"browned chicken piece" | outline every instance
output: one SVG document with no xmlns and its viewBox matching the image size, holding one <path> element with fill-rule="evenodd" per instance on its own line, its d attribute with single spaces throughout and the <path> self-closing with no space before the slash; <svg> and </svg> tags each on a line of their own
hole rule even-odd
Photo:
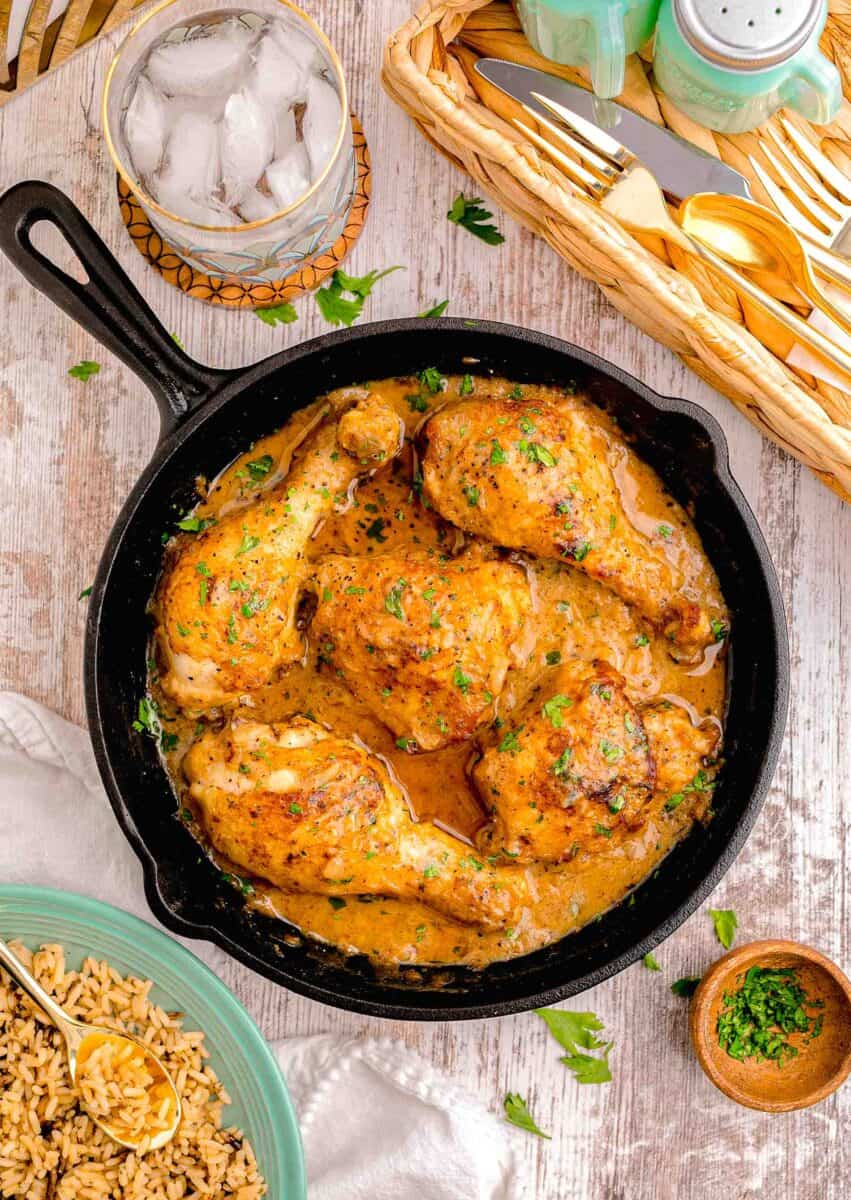
<svg viewBox="0 0 851 1200">
<path fill-rule="evenodd" d="M 714 755 L 719 745 L 720 735 L 718 727 L 709 722 L 696 727 L 685 709 L 666 701 L 659 701 L 644 707 L 641 713 L 651 752 L 656 765 L 656 791 L 665 795 L 670 808 L 676 807 L 684 796 L 696 792 L 706 794 L 707 806 L 711 798 L 713 783 L 706 769 L 708 760 Z"/>
<path fill-rule="evenodd" d="M 713 640 L 710 618 L 704 606 L 682 592 L 686 582 L 666 557 L 663 537 L 658 546 L 632 525 L 625 511 L 609 459 L 609 442 L 577 406 L 487 398 L 452 402 L 435 414 L 424 427 L 427 446 L 423 460 L 424 495 L 444 518 L 499 545 L 567 562 L 607 586 L 691 654 Z"/>
<path fill-rule="evenodd" d="M 212 846 L 241 868 L 288 891 L 336 896 L 373 895 L 416 900 L 458 921 L 488 929 L 515 925 L 528 901 L 528 883 L 523 869 L 485 863 L 468 847 L 429 823 L 412 822 L 405 797 L 383 762 L 357 742 L 336 736 L 309 719 L 295 718 L 282 725 L 235 721 L 219 732 L 208 731 L 188 750 L 183 767 Z"/>
<path fill-rule="evenodd" d="M 247 507 L 229 513 L 190 540 L 186 541 L 162 580 L 157 599 L 157 640 L 165 668 L 162 677 L 163 691 L 185 709 L 195 711 L 235 702 L 242 694 L 266 683 L 278 669 L 302 657 L 303 639 L 296 625 L 296 608 L 305 573 L 305 553 L 318 522 L 346 503 L 347 491 L 358 477 L 371 473 L 395 456 L 403 444 L 402 420 L 384 403 L 367 397 L 336 420 L 321 425 L 306 442 L 285 479 Z"/>
<path fill-rule="evenodd" d="M 654 789 L 654 767 L 641 718 L 627 697 L 623 678 L 605 661 L 588 663 L 576 660 L 564 665 L 504 728 L 499 742 L 487 750 L 473 769 L 473 779 L 483 803 L 493 812 L 493 823 L 480 834 L 480 846 L 485 855 L 503 852 L 519 862 L 568 860 L 580 851 L 606 851 L 644 821 L 644 808 Z"/>
<path fill-rule="evenodd" d="M 525 572 L 513 563 L 479 560 L 467 555 L 445 562 L 424 556 L 388 554 L 374 557 L 329 556 L 316 565 L 315 583 L 319 601 L 311 628 L 321 659 L 335 669 L 356 697 L 364 701 L 398 738 L 402 748 L 430 750 L 468 739 L 483 721 L 491 719 L 509 668 L 519 661 L 517 645 L 531 601 Z"/>
</svg>

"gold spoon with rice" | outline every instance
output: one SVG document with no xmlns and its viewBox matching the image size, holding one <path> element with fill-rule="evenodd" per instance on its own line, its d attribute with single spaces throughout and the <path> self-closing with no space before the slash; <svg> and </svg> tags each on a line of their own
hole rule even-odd
<svg viewBox="0 0 851 1200">
<path fill-rule="evenodd" d="M 46 992 L 5 942 L 0 939 L 0 963 L 16 983 L 62 1035 L 65 1041 L 71 1079 L 89 1116 L 113 1141 L 130 1150 L 142 1153 L 161 1148 L 172 1139 L 180 1123 L 182 1112 L 181 1101 L 170 1074 L 160 1060 L 141 1039 L 101 1026 L 88 1024 L 70 1017 Z"/>
</svg>

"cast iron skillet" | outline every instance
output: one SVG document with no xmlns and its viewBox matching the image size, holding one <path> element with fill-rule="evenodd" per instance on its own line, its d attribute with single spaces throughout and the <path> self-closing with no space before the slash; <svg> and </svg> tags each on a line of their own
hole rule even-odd
<svg viewBox="0 0 851 1200">
<path fill-rule="evenodd" d="M 71 201 L 47 183 L 32 182 L 16 185 L 0 199 L 0 247 L 29 280 L 136 372 L 154 395 L 163 421 L 157 450 L 116 520 L 100 564 L 88 610 L 85 681 L 90 730 L 99 767 L 117 819 L 143 865 L 147 898 L 155 915 L 178 935 L 210 939 L 253 969 L 300 993 L 346 1009 L 397 1019 L 453 1019 L 491 1017 L 553 1003 L 596 984 L 628 966 L 672 933 L 716 885 L 743 845 L 761 806 L 779 754 L 788 701 L 788 645 L 777 579 L 756 521 L 729 472 L 726 441 L 716 421 L 695 405 L 661 396 L 600 358 L 548 335 L 484 321 L 403 319 L 330 333 L 240 371 L 219 371 L 198 365 L 180 350 Z M 431 364 L 446 373 L 471 369 L 503 375 L 517 381 L 566 383 L 574 379 L 617 418 L 629 439 L 693 516 L 733 614 L 732 661 L 724 766 L 709 827 L 693 830 L 633 898 L 578 933 L 533 954 L 477 972 L 459 966 L 380 975 L 368 961 L 303 938 L 288 926 L 251 914 L 176 817 L 177 802 L 151 739 L 131 730 L 146 683 L 147 603 L 160 570 L 163 534 L 195 500 L 195 476 L 214 476 L 252 441 L 282 425 L 293 411 L 326 390 L 375 378 L 410 374 Z M 32 247 L 29 230 L 42 219 L 58 227 L 89 274 L 87 284 L 78 284 Z"/>
</svg>

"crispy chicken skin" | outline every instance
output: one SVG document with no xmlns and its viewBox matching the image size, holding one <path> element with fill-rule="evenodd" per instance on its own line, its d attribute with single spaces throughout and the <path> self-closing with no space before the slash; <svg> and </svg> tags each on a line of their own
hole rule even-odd
<svg viewBox="0 0 851 1200">
<path fill-rule="evenodd" d="M 318 605 L 312 628 L 320 656 L 399 738 L 411 742 L 410 748 L 430 750 L 468 739 L 483 721 L 491 718 L 510 666 L 518 661 L 515 646 L 532 602 L 525 572 L 513 563 L 477 560 L 467 555 L 445 562 L 414 554 L 389 554 L 372 557 L 329 556 L 317 564 L 315 579 Z"/>
<path fill-rule="evenodd" d="M 503 850 L 520 862 L 538 861 L 555 862 L 569 859 L 579 851 L 606 851 L 644 820 L 643 810 L 653 791 L 655 771 L 641 717 L 627 697 L 623 678 L 605 661 L 588 663 L 576 660 L 561 667 L 503 729 L 500 741 L 486 751 L 473 770 L 473 779 L 483 803 L 493 814 L 493 823 L 482 831 L 479 844 L 487 855 Z"/>
<path fill-rule="evenodd" d="M 184 771 L 213 847 L 243 869 L 289 891 L 339 896 L 372 894 L 417 901 L 460 922 L 495 930 L 513 924 L 528 901 L 527 880 L 523 869 L 482 863 L 466 846 L 429 823 L 413 823 L 404 796 L 383 762 L 355 741 L 338 737 L 306 718 L 294 718 L 282 725 L 235 721 L 218 732 L 208 731 L 191 747 L 184 761 Z"/>
<path fill-rule="evenodd" d="M 296 626 L 296 606 L 305 575 L 305 551 L 318 523 L 338 506 L 357 477 L 373 472 L 397 454 L 403 442 L 402 421 L 387 405 L 367 397 L 336 420 L 324 423 L 310 436 L 285 480 L 248 506 L 228 514 L 184 544 L 162 580 L 156 603 L 158 645 L 165 669 L 161 680 L 164 693 L 191 712 L 235 702 L 241 694 L 265 684 L 279 668 L 299 659 L 303 653 L 302 637 Z"/>
<path fill-rule="evenodd" d="M 424 432 L 427 444 L 423 460 L 424 495 L 444 518 L 497 544 L 545 558 L 561 559 L 596 579 L 633 606 L 686 652 L 695 653 L 712 640 L 710 617 L 703 606 L 681 593 L 683 583 L 659 546 L 633 526 L 625 513 L 607 452 L 607 440 L 577 405 L 487 398 L 451 402 L 429 419 Z"/>
<path fill-rule="evenodd" d="M 720 739 L 719 730 L 711 723 L 695 726 L 685 709 L 664 700 L 645 706 L 642 710 L 642 718 L 653 758 L 656 765 L 656 790 L 669 798 L 682 796 L 684 791 L 706 791 L 708 800 L 712 786 L 705 773 L 706 761 L 716 752 Z"/>
</svg>

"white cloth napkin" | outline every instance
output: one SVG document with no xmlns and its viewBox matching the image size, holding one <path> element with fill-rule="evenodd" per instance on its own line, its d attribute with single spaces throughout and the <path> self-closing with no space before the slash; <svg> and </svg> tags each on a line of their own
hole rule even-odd
<svg viewBox="0 0 851 1200">
<path fill-rule="evenodd" d="M 520 1200 L 526 1193 L 511 1145 L 514 1135 L 506 1124 L 402 1043 L 384 1039 L 349 1038 L 328 1034 L 288 1039 L 274 1046 L 298 1112 L 305 1148 L 310 1200 Z M 0 831 L 0 880 L 6 883 L 28 883 L 85 893 L 156 924 L 144 898 L 141 867 L 119 829 L 101 786 L 87 733 L 32 701 L 15 693 L 0 693 Z M 184 942 L 214 970 L 225 961 L 224 953 L 206 942 Z"/>
</svg>

